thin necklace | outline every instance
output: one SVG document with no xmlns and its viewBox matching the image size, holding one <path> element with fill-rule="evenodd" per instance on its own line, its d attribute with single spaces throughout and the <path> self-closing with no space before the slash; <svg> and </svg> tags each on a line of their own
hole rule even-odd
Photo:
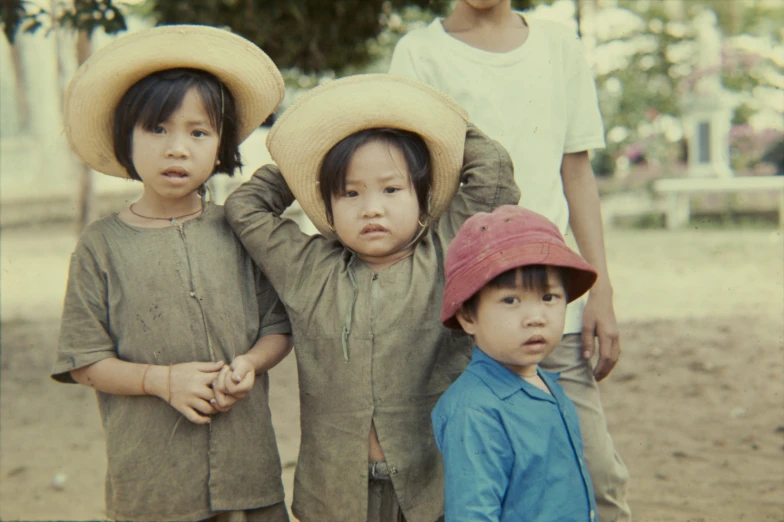
<svg viewBox="0 0 784 522">
<path fill-rule="evenodd" d="M 130 212 L 135 215 L 144 219 L 157 220 L 169 221 L 171 225 L 176 225 L 178 219 L 180 219 L 192 216 L 202 211 L 202 207 L 193 212 L 184 215 L 167 218 L 165 217 L 159 217 L 147 216 L 137 213 L 134 209 L 132 203 L 129 207 Z"/>
</svg>

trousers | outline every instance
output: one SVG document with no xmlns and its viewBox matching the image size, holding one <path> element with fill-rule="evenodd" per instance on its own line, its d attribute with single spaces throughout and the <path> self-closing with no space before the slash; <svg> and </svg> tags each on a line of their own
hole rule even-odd
<svg viewBox="0 0 784 522">
<path fill-rule="evenodd" d="M 614 447 L 613 441 L 608 429 L 597 383 L 594 378 L 591 361 L 582 358 L 582 346 L 580 334 L 566 334 L 551 355 L 540 363 L 541 368 L 550 372 L 560 372 L 559 383 L 575 405 L 579 419 L 584 448 L 584 455 L 593 484 L 598 513 L 600 522 L 630 522 L 632 518 L 630 508 L 627 501 L 628 469 Z"/>
</svg>

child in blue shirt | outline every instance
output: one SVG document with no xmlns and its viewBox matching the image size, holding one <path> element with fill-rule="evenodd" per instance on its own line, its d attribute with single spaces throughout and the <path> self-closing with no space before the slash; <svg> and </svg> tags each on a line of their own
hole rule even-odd
<svg viewBox="0 0 784 522">
<path fill-rule="evenodd" d="M 583 456 L 583 447 L 576 409 L 557 382 L 558 375 L 540 370 L 537 364 L 554 350 L 562 336 L 567 304 L 587 292 L 596 280 L 596 270 L 566 246 L 557 227 L 543 216 L 521 207 L 506 205 L 490 213 L 478 213 L 466 221 L 450 245 L 446 259 L 446 280 L 441 320 L 445 326 L 466 331 L 476 343 L 470 365 L 440 399 L 431 415 L 437 444 L 443 456 L 445 472 L 445 521 L 522 521 L 559 522 L 596 520 L 596 508 L 591 480 Z"/>
</svg>

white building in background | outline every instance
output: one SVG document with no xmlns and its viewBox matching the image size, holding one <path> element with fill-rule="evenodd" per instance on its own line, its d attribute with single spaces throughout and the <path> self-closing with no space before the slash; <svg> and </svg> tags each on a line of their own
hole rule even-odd
<svg viewBox="0 0 784 522">
<path fill-rule="evenodd" d="M 692 88 L 685 95 L 681 101 L 684 132 L 688 139 L 688 175 L 698 177 L 730 177 L 734 175 L 730 167 L 729 150 L 729 136 L 734 105 L 721 83 L 722 57 L 722 37 L 717 25 L 717 17 L 712 10 L 703 10 L 693 22 L 698 31 L 697 44 L 698 58 L 697 63 L 699 76 L 692 84 Z"/>
</svg>

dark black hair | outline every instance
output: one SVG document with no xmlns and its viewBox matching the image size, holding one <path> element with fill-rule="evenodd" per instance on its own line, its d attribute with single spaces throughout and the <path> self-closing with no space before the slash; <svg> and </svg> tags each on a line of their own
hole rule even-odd
<svg viewBox="0 0 784 522">
<path fill-rule="evenodd" d="M 357 149 L 368 143 L 379 142 L 397 147 L 405 158 L 410 180 L 416 194 L 421 214 L 426 215 L 428 207 L 428 199 L 432 182 L 430 153 L 424 141 L 418 134 L 392 128 L 376 128 L 359 131 L 345 138 L 336 144 L 325 156 L 320 168 L 319 177 L 320 192 L 326 208 L 328 222 L 333 223 L 331 197 L 341 194 L 345 189 L 346 177 L 349 163 Z"/>
<path fill-rule="evenodd" d="M 114 150 L 117 159 L 127 170 L 131 178 L 141 180 L 132 162 L 132 140 L 134 128 L 139 125 L 146 130 L 153 131 L 159 124 L 168 120 L 175 111 L 179 109 L 187 93 L 192 89 L 196 89 L 202 100 L 212 126 L 221 135 L 217 158 L 220 162 L 212 173 L 225 173 L 232 177 L 235 170 L 242 166 L 239 150 L 238 125 L 235 102 L 229 90 L 213 75 L 205 71 L 186 68 L 176 68 L 153 73 L 140 80 L 128 89 L 115 110 L 113 134 Z"/>
<path fill-rule="evenodd" d="M 517 287 L 518 280 L 517 276 L 519 272 L 523 288 L 541 293 L 546 292 L 549 287 L 548 274 L 547 272 L 548 266 L 544 265 L 530 265 L 511 269 L 497 276 L 487 283 L 483 288 L 498 288 L 513 289 Z M 471 316 L 475 318 L 479 302 L 479 291 L 464 302 L 462 308 Z M 569 273 L 568 269 L 557 267 L 550 267 L 555 269 L 559 275 L 565 288 Z M 568 296 L 566 298 L 568 302 Z"/>
</svg>

